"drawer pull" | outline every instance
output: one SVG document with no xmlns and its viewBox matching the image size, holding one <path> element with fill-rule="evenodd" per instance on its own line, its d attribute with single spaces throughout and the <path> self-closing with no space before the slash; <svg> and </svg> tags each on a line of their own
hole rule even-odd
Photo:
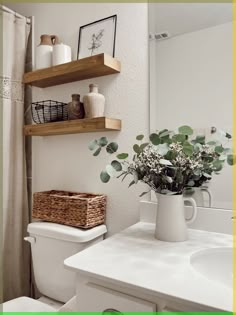
<svg viewBox="0 0 236 315">
<path fill-rule="evenodd" d="M 104 310 L 102 314 L 106 315 L 104 314 L 108 313 L 118 313 L 123 314 L 119 311 L 114 309 L 109 308 L 109 309 Z"/>
</svg>

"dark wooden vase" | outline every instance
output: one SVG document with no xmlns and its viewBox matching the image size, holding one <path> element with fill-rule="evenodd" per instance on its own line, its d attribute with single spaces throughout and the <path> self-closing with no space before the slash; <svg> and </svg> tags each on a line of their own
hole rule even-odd
<svg viewBox="0 0 236 315">
<path fill-rule="evenodd" d="M 80 95 L 78 94 L 73 94 L 72 97 L 72 102 L 68 103 L 68 119 L 70 120 L 79 119 L 83 119 L 85 116 L 84 106 L 82 102 L 80 102 Z"/>
</svg>

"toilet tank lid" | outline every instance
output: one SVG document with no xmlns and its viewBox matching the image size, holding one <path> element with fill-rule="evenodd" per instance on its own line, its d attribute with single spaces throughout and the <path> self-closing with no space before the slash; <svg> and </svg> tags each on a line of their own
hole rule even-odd
<svg viewBox="0 0 236 315">
<path fill-rule="evenodd" d="M 106 233 L 107 229 L 105 225 L 101 225 L 94 227 L 90 229 L 81 229 L 73 227 L 58 224 L 54 223 L 44 222 L 34 222 L 29 224 L 27 230 L 30 234 L 47 237 L 55 239 L 67 241 L 72 242 L 82 243 L 87 242 L 96 238 Z"/>
</svg>

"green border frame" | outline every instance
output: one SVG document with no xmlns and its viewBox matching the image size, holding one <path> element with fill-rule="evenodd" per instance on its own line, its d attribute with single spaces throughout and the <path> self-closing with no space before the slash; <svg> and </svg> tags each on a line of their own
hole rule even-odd
<svg viewBox="0 0 236 315">
<path fill-rule="evenodd" d="M 234 154 L 236 154 L 236 0 L 231 1 L 229 0 L 201 0 L 197 1 L 185 0 L 180 1 L 178 0 L 165 0 L 167 1 L 159 0 L 87 0 L 88 1 L 80 0 L 72 0 L 68 1 L 58 0 L 53 0 L 49 1 L 45 0 L 38 1 L 38 0 L 10 0 L 6 1 L 1 1 L 1 4 L 7 5 L 9 3 L 104 3 L 173 3 L 233 3 L 233 75 L 233 142 Z M 211 312 L 210 314 L 222 315 L 225 314 L 236 314 L 236 220 L 234 220 L 233 227 L 233 242 L 234 256 L 233 254 L 234 277 L 233 290 L 234 294 L 233 309 L 233 313 L 219 312 Z M 1 232 L 0 239 L 0 302 L 1 304 L 3 299 L 2 266 L 2 232 Z M 3 153 L 3 112 L 2 99 L 0 99 L 0 144 L 1 150 Z M 3 61 L 2 50 L 3 42 L 2 38 L 3 32 L 2 18 L 0 18 L 0 40 L 0 74 L 2 77 L 2 71 Z M 234 197 L 233 216 L 236 217 L 236 167 L 234 168 L 233 185 Z M 2 199 L 2 188 L 0 191 L 1 208 L 0 213 L 0 231 L 4 231 L 3 230 L 3 213 L 2 208 L 3 204 Z M 3 180 L 2 182 L 3 174 L 3 168 L 2 153 L 0 156 L 0 187 L 3 188 Z M 183 314 L 196 314 L 202 315 L 209 314 L 209 312 L 189 313 L 184 312 Z M 28 312 L 26 313 L 19 312 L 15 313 L 8 313 L 11 314 L 38 314 Z M 144 315 L 150 313 L 139 313 L 124 313 L 127 314 L 137 314 Z M 95 315 L 100 313 L 91 313 L 89 312 L 85 314 Z M 2 313 L 2 306 L 0 303 L 0 313 Z M 59 314 L 71 314 L 62 312 Z M 54 313 L 44 313 L 47 314 L 56 314 Z M 167 314 L 172 314 L 170 313 L 164 313 Z"/>
<path fill-rule="evenodd" d="M 0 189 L 0 199 L 1 203 L 0 214 L 0 231 L 2 231 L 3 231 L 3 204 L 2 200 L 3 194 L 3 154 L 1 154 L 0 157 Z M 3 271 L 2 264 L 3 242 L 2 237 L 3 239 L 3 233 L 1 232 L 0 239 L 0 311 L 2 311 L 3 291 Z M 1 11 L 0 14 L 0 28 L 2 32 L 0 32 L 0 76 L 4 75 L 3 74 L 3 22 Z M 0 144 L 1 152 L 3 152 L 3 100 L 4 99 L 0 98 Z"/>
<path fill-rule="evenodd" d="M 235 156 L 236 154 L 236 0 L 233 0 L 233 39 L 232 37 L 233 43 L 233 150 Z M 233 275 L 233 294 L 234 292 L 233 301 L 233 312 L 236 313 L 236 167 L 234 167 L 233 170 L 233 217 L 235 218 L 233 221 Z"/>
<path fill-rule="evenodd" d="M 208 314 L 217 315 L 233 315 L 236 313 L 230 312 L 124 312 L 119 314 L 124 315 L 155 315 L 153 314 L 160 315 L 160 314 L 167 315 L 172 315 L 174 314 L 179 315 L 183 314 L 184 315 L 210 315 Z M 54 315 L 57 313 L 59 315 L 68 315 L 72 313 L 75 314 L 94 315 L 101 315 L 101 312 L 1 312 L 1 314 L 18 315 L 16 314 L 24 315 L 22 314 L 27 315 L 43 314 Z M 113 313 L 109 312 L 105 312 L 102 314 L 106 315 L 110 315 Z M 116 313 L 117 315 L 120 313 Z"/>
<path fill-rule="evenodd" d="M 67 1 L 61 0 L 50 0 L 52 1 L 44 0 L 39 1 L 37 0 L 8 0 L 6 1 L 1 1 L 0 3 L 6 5 L 8 4 L 6 3 L 234 3 L 232 2 L 236 0 L 200 0 L 196 1 L 186 0 L 138 0 L 86 0 L 88 1 L 82 0 L 71 0 Z"/>
</svg>

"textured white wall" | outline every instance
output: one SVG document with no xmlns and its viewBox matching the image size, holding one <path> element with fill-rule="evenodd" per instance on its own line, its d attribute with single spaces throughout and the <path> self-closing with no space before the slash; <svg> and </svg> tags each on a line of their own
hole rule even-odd
<svg viewBox="0 0 236 315">
<path fill-rule="evenodd" d="M 107 222 L 109 234 L 113 234 L 139 220 L 138 208 L 139 200 L 138 194 L 143 191 L 142 187 L 135 187 L 127 188 L 129 181 L 122 183 L 117 179 L 108 184 L 101 183 L 99 177 L 100 172 L 105 165 L 109 158 L 104 154 L 97 158 L 93 157 L 87 148 L 89 142 L 95 138 L 106 136 L 119 143 L 122 151 L 127 152 L 135 140 L 135 136 L 141 132 L 147 135 L 149 127 L 148 92 L 148 47 L 147 4 L 65 4 L 28 4 L 11 4 L 10 7 L 22 14 L 29 16 L 35 15 L 35 40 L 38 45 L 40 34 L 57 34 L 64 42 L 72 47 L 74 60 L 76 59 L 79 28 L 80 26 L 114 14 L 118 15 L 116 45 L 116 57 L 122 62 L 122 69 L 121 74 L 104 77 L 43 89 L 34 88 L 34 100 L 43 100 L 50 99 L 69 102 L 72 93 L 78 93 L 83 96 L 87 92 L 89 83 L 97 83 L 106 98 L 106 116 L 122 119 L 122 132 L 81 134 L 60 136 L 33 138 L 33 190 L 38 191 L 50 189 L 61 189 L 88 192 L 104 193 L 108 195 Z"/>
<path fill-rule="evenodd" d="M 152 42 L 152 47 L 151 64 L 155 68 L 156 74 L 152 69 L 151 86 L 155 93 L 151 93 L 151 130 L 167 128 L 174 129 L 181 125 L 188 124 L 195 128 L 209 129 L 214 126 L 232 133 L 233 117 L 233 69 L 233 33 L 232 22 L 194 32 L 188 33 L 165 40 L 156 43 Z M 233 195 L 233 188 L 232 167 L 226 166 L 221 175 L 216 176 L 212 179 L 210 187 L 213 195 L 213 207 L 219 208 L 232 209 Z"/>
</svg>

